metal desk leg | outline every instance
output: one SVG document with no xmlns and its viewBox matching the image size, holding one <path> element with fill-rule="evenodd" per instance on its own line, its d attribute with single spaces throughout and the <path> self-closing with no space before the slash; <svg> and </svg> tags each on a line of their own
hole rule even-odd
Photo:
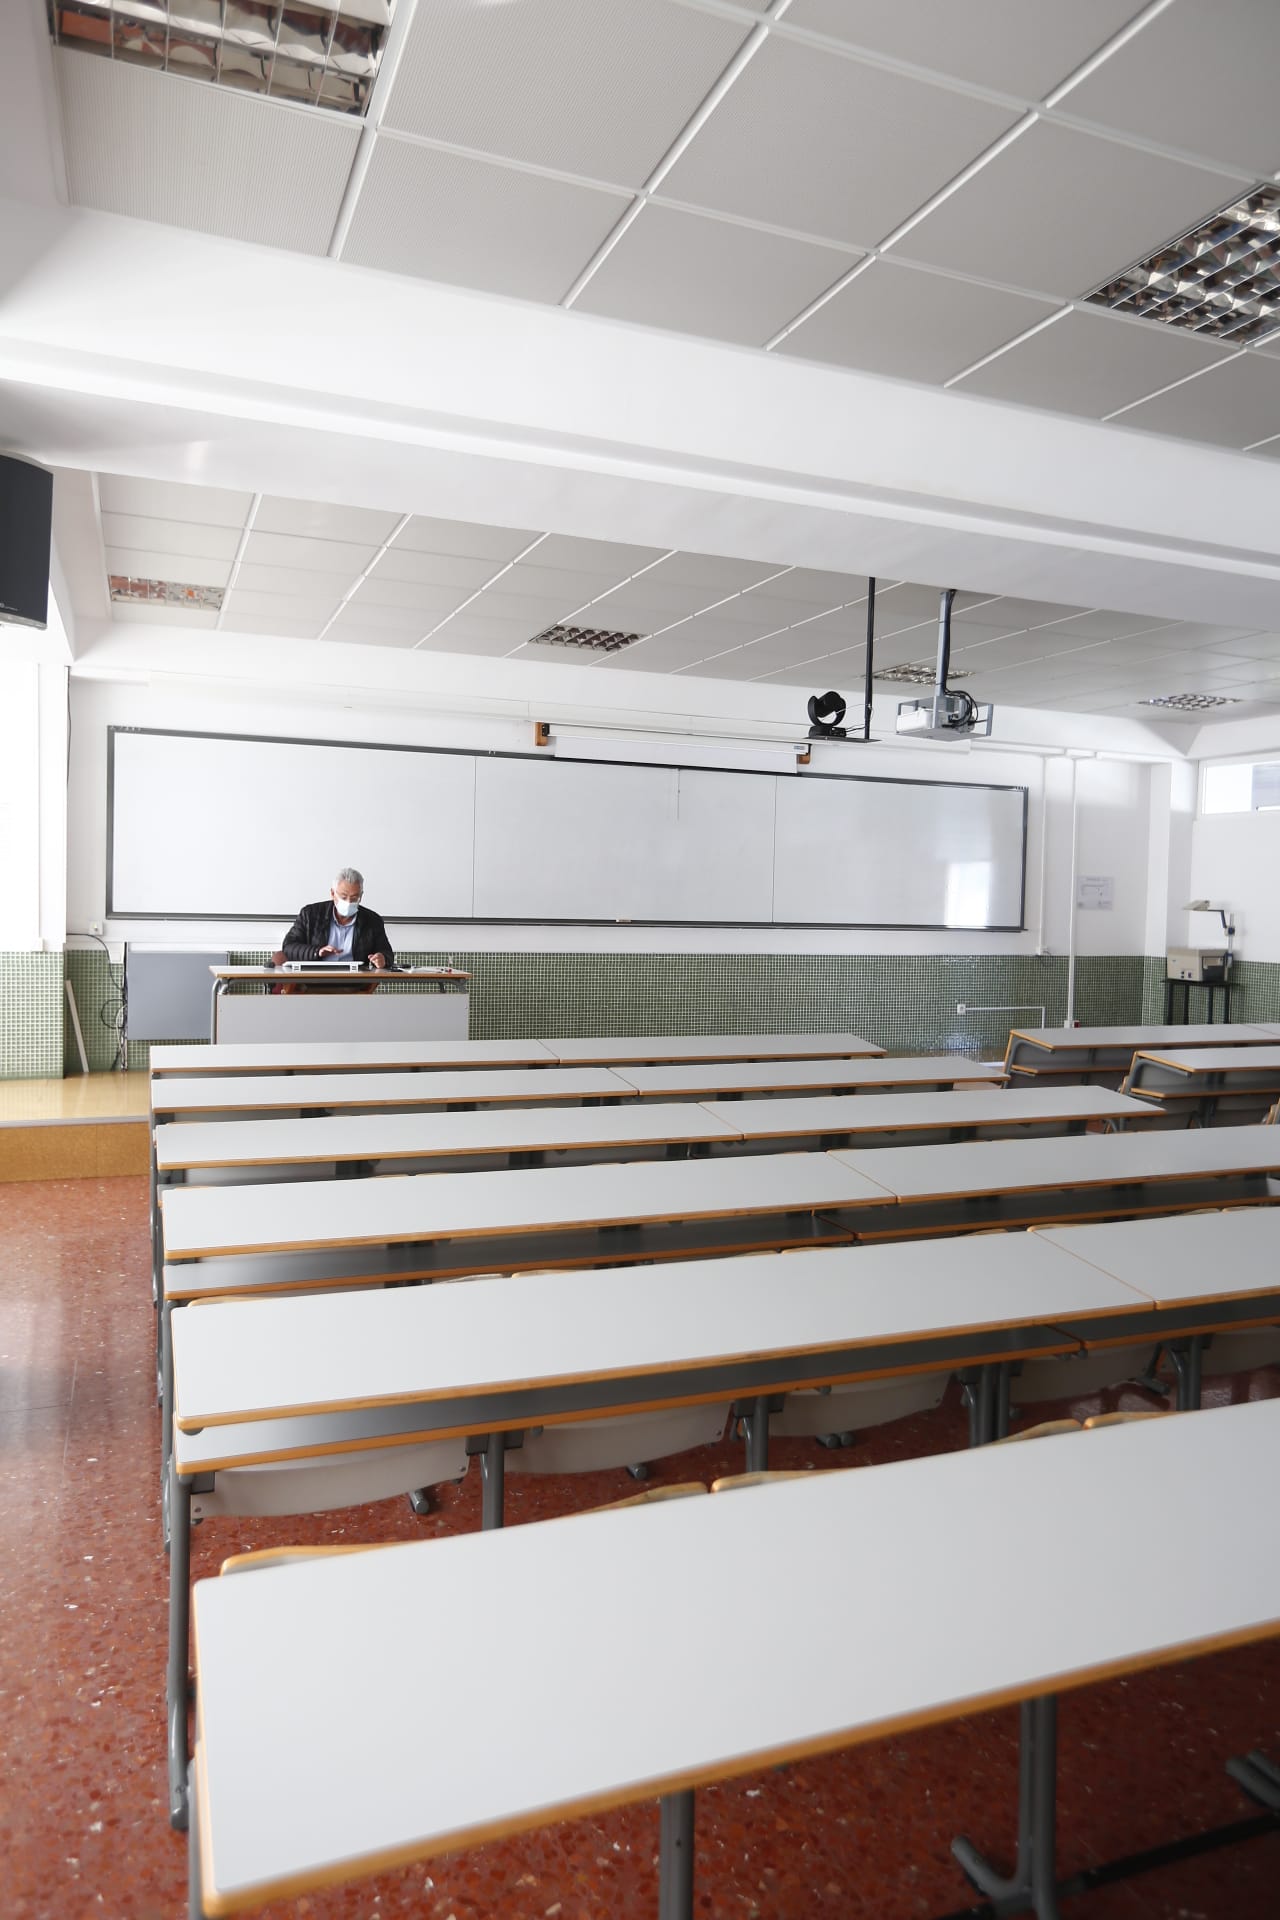
<svg viewBox="0 0 1280 1920">
<path fill-rule="evenodd" d="M 693 1911 L 695 1794 L 692 1788 L 662 1796 L 660 1807 L 659 1920 L 692 1920 Z"/>
<path fill-rule="evenodd" d="M 188 1772 L 187 1728 L 190 1595 L 190 1486 L 179 1479 L 174 1461 L 168 1461 L 170 1536 L 168 1638 L 166 1693 L 169 1812 L 171 1826 L 178 1831 L 186 1830 L 188 1818 L 187 1780 Z"/>
<path fill-rule="evenodd" d="M 504 1496 L 506 1435 L 500 1432 L 488 1436 L 487 1444 L 481 1459 L 482 1487 L 482 1529 L 487 1530 L 501 1528 L 504 1523 Z"/>
<path fill-rule="evenodd" d="M 188 1766 L 187 1793 L 189 1813 L 188 1836 L 188 1920 L 206 1920 L 203 1898 L 197 1819 L 197 1808 L 193 1780 L 193 1766 Z"/>
<path fill-rule="evenodd" d="M 1185 1342 L 1179 1341 L 1169 1349 L 1176 1370 L 1176 1407 L 1178 1411 L 1198 1410 L 1201 1403 L 1201 1385 L 1203 1336 L 1193 1335 Z"/>
<path fill-rule="evenodd" d="M 746 1472 L 765 1472 L 768 1467 L 770 1402 L 769 1396 L 757 1396 L 752 1403 L 750 1412 L 744 1420 L 746 1435 Z"/>
<path fill-rule="evenodd" d="M 1020 1729 L 1018 1847 L 1014 1873 L 1007 1878 L 998 1874 L 968 1838 L 952 1840 L 952 1853 L 971 1882 L 990 1903 L 1000 1920 L 1029 1911 L 1040 1920 L 1059 1920 L 1056 1883 L 1056 1696 L 1050 1695 L 1022 1703 Z"/>
<path fill-rule="evenodd" d="M 1280 1813 L 1280 1769 L 1260 1751 L 1252 1750 L 1246 1756 L 1230 1758 L 1226 1764 L 1226 1771 L 1244 1790 L 1249 1797 L 1270 1812 Z"/>
</svg>

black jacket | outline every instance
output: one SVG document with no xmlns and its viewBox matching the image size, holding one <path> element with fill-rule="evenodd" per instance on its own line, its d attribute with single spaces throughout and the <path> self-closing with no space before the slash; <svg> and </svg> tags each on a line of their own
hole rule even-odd
<svg viewBox="0 0 1280 1920">
<path fill-rule="evenodd" d="M 296 961 L 317 959 L 323 946 L 328 945 L 333 915 L 332 901 L 327 899 L 303 907 L 282 942 L 286 959 Z M 352 954 L 355 961 L 365 961 L 374 953 L 383 953 L 388 966 L 395 965 L 395 955 L 381 916 L 361 904 L 357 909 Z"/>
</svg>

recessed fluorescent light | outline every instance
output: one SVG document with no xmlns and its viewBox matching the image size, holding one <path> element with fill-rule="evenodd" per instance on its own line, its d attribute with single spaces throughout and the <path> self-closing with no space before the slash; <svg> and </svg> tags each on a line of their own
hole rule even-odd
<svg viewBox="0 0 1280 1920">
<path fill-rule="evenodd" d="M 1139 704 L 1182 711 L 1202 711 L 1230 704 L 1241 704 L 1237 697 L 1200 693 L 1178 693 L 1163 696 L 1145 697 Z"/>
<path fill-rule="evenodd" d="M 314 4 L 283 4 L 283 0 L 45 0 L 54 43 L 129 63 L 205 80 L 241 91 L 361 116 L 365 113 L 391 21 L 393 0 L 314 0 Z"/>
<path fill-rule="evenodd" d="M 875 669 L 874 678 L 882 681 L 914 685 L 933 685 L 936 678 L 936 668 L 923 663 L 915 664 L 908 663 L 884 669 Z M 948 669 L 948 683 L 969 677 L 969 669 Z"/>
<path fill-rule="evenodd" d="M 528 644 L 565 647 L 595 652 L 612 653 L 626 648 L 642 638 L 642 634 L 567 625 L 555 625 L 535 635 Z"/>
<path fill-rule="evenodd" d="M 110 575 L 108 579 L 110 597 L 113 602 L 141 603 L 210 611 L 220 611 L 224 596 L 224 588 Z"/>
<path fill-rule="evenodd" d="M 1242 345 L 1262 341 L 1280 329 L 1280 188 L 1260 185 L 1197 227 L 1085 296 L 1087 302 Z"/>
</svg>

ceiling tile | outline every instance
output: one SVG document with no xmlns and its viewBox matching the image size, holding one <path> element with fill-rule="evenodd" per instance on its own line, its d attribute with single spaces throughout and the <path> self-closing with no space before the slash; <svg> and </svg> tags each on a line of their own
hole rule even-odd
<svg viewBox="0 0 1280 1920">
<path fill-rule="evenodd" d="M 1039 121 L 995 157 L 905 235 L 901 251 L 911 259 L 1066 298 L 1081 296 L 1174 236 L 1199 223 L 1231 197 L 1231 183 L 1218 173 L 1143 152 L 1061 125 Z"/>
<path fill-rule="evenodd" d="M 1251 630 L 1236 627 L 1187 622 L 1169 623 L 1134 637 L 1135 643 L 1161 652 L 1220 647 L 1234 651 L 1245 651 L 1245 642 L 1252 637 Z"/>
<path fill-rule="evenodd" d="M 417 609 L 420 615 L 429 614 L 433 621 L 454 610 L 467 596 L 466 589 L 405 580 L 385 579 L 376 571 L 352 595 L 351 604 L 358 607 L 377 606 Z"/>
<path fill-rule="evenodd" d="M 1280 633 L 1248 633 L 1232 639 L 1228 648 L 1232 654 L 1250 659 L 1256 664 L 1268 660 L 1280 660 Z"/>
<path fill-rule="evenodd" d="M 109 547 L 134 548 L 151 552 L 205 556 L 209 558 L 233 560 L 239 544 L 240 532 L 234 527 L 212 526 L 105 512 L 101 515 L 104 542 Z"/>
<path fill-rule="evenodd" d="M 233 618 L 241 630 L 248 629 L 265 633 L 282 632 L 294 635 L 305 631 L 314 638 L 333 615 L 339 603 L 339 595 L 336 589 L 328 599 L 319 597 L 307 600 L 234 591 L 226 598 L 223 625 Z"/>
<path fill-rule="evenodd" d="M 380 544 L 387 540 L 402 515 L 371 509 L 264 496 L 254 520 L 255 530 L 350 542 Z"/>
<path fill-rule="evenodd" d="M 696 636 L 693 630 L 696 623 L 690 622 L 675 628 L 668 634 L 658 635 L 622 652 L 602 657 L 598 662 L 599 670 L 605 672 L 622 669 L 643 672 L 672 672 L 694 663 L 715 649 L 705 638 Z"/>
<path fill-rule="evenodd" d="M 546 547 L 538 547 L 530 559 L 495 581 L 495 590 L 501 592 L 525 593 L 540 597 L 562 599 L 575 610 L 587 602 L 609 593 L 619 582 L 617 569 L 585 571 L 559 566 L 542 566 L 534 564 Z M 636 588 L 643 587 L 650 576 L 646 575 L 635 582 Z"/>
<path fill-rule="evenodd" d="M 398 542 L 377 560 L 371 579 L 458 588 L 456 599 L 483 586 L 506 563 L 487 558 L 458 556 L 403 549 Z"/>
<path fill-rule="evenodd" d="M 677 551 L 648 573 L 640 584 L 651 584 L 659 591 L 671 585 L 709 590 L 709 597 L 755 587 L 758 583 L 775 579 L 778 586 L 795 576 L 797 569 L 780 567 L 777 563 L 758 562 Z"/>
<path fill-rule="evenodd" d="M 435 648 L 447 650 L 456 641 L 469 647 L 472 642 L 492 642 L 497 652 L 510 651 L 525 642 L 534 630 L 527 620 L 496 619 L 478 609 L 482 603 L 478 603 L 440 624 L 439 631 L 431 634 L 426 643 Z"/>
<path fill-rule="evenodd" d="M 322 575 L 318 580 L 316 570 L 307 568 L 274 566 L 242 562 L 236 577 L 236 590 L 304 599 L 313 599 L 332 592 L 334 598 L 355 579 L 355 573 L 348 579 L 336 576 Z"/>
<path fill-rule="evenodd" d="M 746 36 L 745 25 L 658 0 L 539 0 L 537 5 L 476 5 L 473 0 L 434 0 L 417 10 L 389 96 L 382 126 L 591 178 L 640 186 L 676 138 Z"/>
<path fill-rule="evenodd" d="M 1019 627 L 1033 628 L 1090 610 L 1063 604 L 1043 602 L 1002 595 L 978 610 L 983 620 L 995 625 L 1003 625 L 1013 629 Z"/>
<path fill-rule="evenodd" d="M 778 345 L 777 352 L 895 377 L 936 383 L 948 379 L 1056 310 L 1050 302 L 908 267 L 883 258 L 858 276 Z"/>
<path fill-rule="evenodd" d="M 466 630 L 456 630 L 452 625 L 440 635 L 424 644 L 421 650 L 502 658 L 513 653 L 520 658 L 542 658 L 547 654 L 545 649 L 530 650 L 514 649 L 509 636 L 496 637 L 491 634 Z M 575 662 L 575 664 L 590 664 L 590 662 Z"/>
<path fill-rule="evenodd" d="M 139 579 L 162 580 L 185 585 L 225 587 L 229 581 L 232 562 L 228 559 L 220 560 L 201 555 L 158 552 L 143 548 L 123 548 L 108 546 L 105 551 L 107 573 Z"/>
<path fill-rule="evenodd" d="M 552 534 L 536 548 L 524 565 L 576 572 L 608 575 L 616 584 L 662 557 L 664 549 Z"/>
<path fill-rule="evenodd" d="M 804 603 L 809 606 L 828 608 L 835 605 L 863 601 L 869 589 L 866 576 L 815 569 L 793 568 L 780 577 L 773 579 L 753 590 L 751 597 Z"/>
<path fill-rule="evenodd" d="M 527 637 L 547 626 L 558 622 L 574 610 L 574 603 L 562 596 L 553 598 L 515 592 L 504 594 L 491 589 L 472 605 L 476 612 L 490 619 L 509 623 L 521 629 Z"/>
<path fill-rule="evenodd" d="M 1280 433 L 1280 361 L 1246 353 L 1171 391 L 1143 402 L 1123 414 L 1117 424 L 1238 449 L 1268 433 Z"/>
<path fill-rule="evenodd" d="M 389 605 L 366 601 L 353 596 L 342 608 L 335 623 L 335 631 L 341 626 L 358 626 L 371 632 L 390 633 L 406 633 L 419 639 L 452 609 L 447 608 L 435 612 L 411 606 Z"/>
<path fill-rule="evenodd" d="M 301 611 L 275 611 L 263 615 L 243 614 L 228 610 L 221 616 L 220 629 L 225 632 L 258 634 L 287 638 L 318 639 L 329 618 L 328 613 Z"/>
<path fill-rule="evenodd" d="M 558 302 L 629 204 L 628 197 L 379 136 L 342 257 L 348 263 L 545 302 Z"/>
<path fill-rule="evenodd" d="M 359 120 L 244 95 L 225 87 L 187 83 L 127 62 L 56 48 L 54 53 L 69 190 L 72 203 L 218 235 L 321 256 L 327 252 L 362 128 Z"/>
<path fill-rule="evenodd" d="M 959 390 L 1098 419 L 1120 407 L 1229 357 L 1232 350 L 1179 329 L 1150 322 L 1125 322 L 1103 313 L 1088 313 L 1073 309 L 1032 337 L 1013 347 L 960 383 Z"/>
<path fill-rule="evenodd" d="M 1016 112 L 774 36 L 767 40 L 662 182 L 662 196 L 865 247 L 877 243 L 1014 122 Z"/>
<path fill-rule="evenodd" d="M 252 493 L 178 483 L 101 474 L 99 478 L 99 500 L 102 511 L 149 519 L 169 519 L 194 524 L 241 528 L 253 500 Z"/>
<path fill-rule="evenodd" d="M 1110 613 L 1103 611 L 1092 611 L 1065 619 L 1055 630 L 1065 636 L 1075 636 L 1088 640 L 1125 638 L 1135 634 L 1144 633 L 1169 625 L 1149 615 Z"/>
<path fill-rule="evenodd" d="M 1261 177 L 1280 168 L 1280 132 L 1276 124 L 1275 76 L 1280 66 L 1280 9 L 1270 0 L 1213 0 L 1210 5 L 1181 3 L 1161 13 L 1067 95 L 1062 108 L 1070 114 L 1158 142 L 1201 154 Z"/>
<path fill-rule="evenodd" d="M 611 251 L 575 303 L 577 309 L 624 320 L 747 345 L 760 345 L 850 268 L 857 256 L 816 244 L 650 203 Z"/>
<path fill-rule="evenodd" d="M 160 606 L 143 603 L 112 602 L 111 617 L 114 622 L 122 624 L 145 624 L 207 630 L 213 630 L 218 625 L 218 613 L 214 611 Z"/>
<path fill-rule="evenodd" d="M 587 609 L 581 617 L 597 625 L 649 632 L 666 627 L 696 612 L 706 601 L 706 590 L 688 588 L 682 593 L 674 587 L 665 597 L 646 591 L 642 580 L 606 594 Z"/>
<path fill-rule="evenodd" d="M 698 674 L 720 679 L 747 680 L 799 665 L 813 657 L 814 647 L 806 637 L 809 629 L 801 628 L 788 633 L 764 638 L 702 663 L 695 670 Z"/>
<path fill-rule="evenodd" d="M 913 621 L 931 621 L 936 625 L 939 616 L 941 588 L 902 581 L 895 584 L 885 582 L 877 584 L 876 618 L 877 632 L 903 627 Z M 970 608 L 976 608 L 993 599 L 992 595 L 973 592 L 957 593 L 953 608 L 953 618 Z"/>
<path fill-rule="evenodd" d="M 420 634 L 410 629 L 388 629 L 371 626 L 349 614 L 343 614 L 324 633 L 324 641 L 410 650 L 417 646 L 421 638 Z"/>
<path fill-rule="evenodd" d="M 345 584 L 350 585 L 369 566 L 377 551 L 377 547 L 333 541 L 314 540 L 300 536 L 253 531 L 248 537 L 243 558 L 249 564 L 297 568 L 312 573 L 341 575 Z"/>
<path fill-rule="evenodd" d="M 1039 100 L 1134 16 L 1136 0 L 1012 0 L 925 0 L 794 0 L 785 18 L 787 25 L 824 33 L 871 51 L 1030 100 Z"/>
<path fill-rule="evenodd" d="M 401 553 L 407 550 L 479 558 L 488 558 L 499 564 L 510 561 L 539 538 L 537 532 L 431 518 L 424 516 L 414 516 L 396 541 L 395 552 Z"/>
</svg>

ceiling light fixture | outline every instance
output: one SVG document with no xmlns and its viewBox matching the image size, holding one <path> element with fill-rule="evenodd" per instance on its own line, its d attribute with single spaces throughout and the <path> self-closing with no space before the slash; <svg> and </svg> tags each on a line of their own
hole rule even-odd
<svg viewBox="0 0 1280 1920">
<path fill-rule="evenodd" d="M 644 637 L 642 634 L 567 625 L 554 625 L 535 635 L 528 644 L 556 646 L 595 652 L 612 653 L 625 649 Z"/>
<path fill-rule="evenodd" d="M 1087 302 L 1242 345 L 1261 342 L 1280 329 L 1280 187 L 1258 186 L 1197 227 L 1085 296 Z"/>
<path fill-rule="evenodd" d="M 114 602 L 139 603 L 217 612 L 221 609 L 225 590 L 220 587 L 135 578 L 128 576 L 108 575 L 110 599 Z"/>
<path fill-rule="evenodd" d="M 364 115 L 390 26 L 394 0 L 316 0 L 309 4 L 290 5 L 281 0 L 45 0 L 54 43 L 141 66 L 210 81 L 240 91 L 351 114 Z"/>
<path fill-rule="evenodd" d="M 1240 700 L 1235 697 L 1202 693 L 1179 693 L 1143 698 L 1138 704 L 1181 711 L 1203 711 L 1229 704 L 1241 704 Z"/>
</svg>

